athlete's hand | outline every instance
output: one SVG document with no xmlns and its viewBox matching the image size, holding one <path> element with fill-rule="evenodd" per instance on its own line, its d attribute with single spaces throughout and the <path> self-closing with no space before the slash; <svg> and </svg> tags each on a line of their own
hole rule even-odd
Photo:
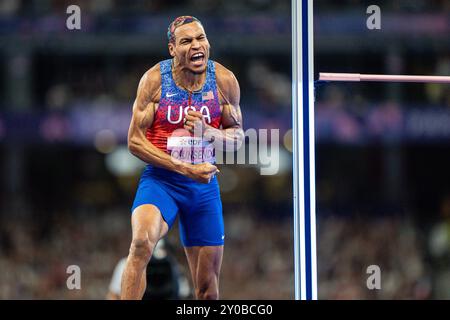
<svg viewBox="0 0 450 320">
<path fill-rule="evenodd" d="M 194 164 L 189 167 L 188 174 L 187 176 L 198 182 L 203 183 L 209 183 L 216 173 L 220 172 L 216 166 L 211 164 L 212 163 L 204 162 L 206 163 Z"/>
<path fill-rule="evenodd" d="M 195 129 L 196 130 L 195 132 L 200 134 L 203 135 L 205 130 L 209 127 L 208 126 L 205 121 L 202 114 L 201 113 L 197 111 L 189 110 L 186 116 L 185 117 L 184 128 L 193 134 Z"/>
</svg>

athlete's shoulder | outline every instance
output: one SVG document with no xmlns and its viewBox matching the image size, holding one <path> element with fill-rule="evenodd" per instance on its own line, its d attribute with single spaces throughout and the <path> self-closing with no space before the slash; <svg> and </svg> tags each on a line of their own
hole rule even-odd
<svg viewBox="0 0 450 320">
<path fill-rule="evenodd" d="M 216 74 L 216 78 L 217 84 L 221 91 L 225 96 L 227 101 L 238 101 L 240 93 L 239 84 L 237 79 L 233 72 L 218 62 L 214 62 L 215 66 Z"/>
<path fill-rule="evenodd" d="M 216 77 L 217 81 L 219 81 L 223 83 L 232 84 L 233 82 L 237 82 L 237 80 L 233 72 L 221 64 L 216 61 L 214 61 L 215 68 L 216 72 Z"/>
<path fill-rule="evenodd" d="M 161 85 L 161 80 L 160 63 L 157 63 L 152 67 L 145 72 L 141 80 L 145 82 L 148 86 L 153 87 L 153 86 L 157 87 Z"/>
<path fill-rule="evenodd" d="M 161 82 L 160 63 L 157 63 L 152 67 L 145 72 L 141 78 L 139 85 L 139 91 L 144 92 L 154 100 L 159 100 L 158 95 L 161 89 Z"/>
</svg>

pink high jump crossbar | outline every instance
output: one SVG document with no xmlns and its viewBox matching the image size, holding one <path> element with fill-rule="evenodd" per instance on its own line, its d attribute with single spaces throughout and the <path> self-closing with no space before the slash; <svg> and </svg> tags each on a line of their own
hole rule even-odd
<svg viewBox="0 0 450 320">
<path fill-rule="evenodd" d="M 358 82 L 362 81 L 383 82 L 402 82 L 425 83 L 450 83 L 450 76 L 434 76 L 412 75 L 393 75 L 371 74 L 347 73 L 319 73 L 319 80 L 325 81 Z"/>
</svg>

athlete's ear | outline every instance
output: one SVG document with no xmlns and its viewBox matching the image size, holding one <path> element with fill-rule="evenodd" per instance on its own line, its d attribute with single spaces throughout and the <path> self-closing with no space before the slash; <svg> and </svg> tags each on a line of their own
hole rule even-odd
<svg viewBox="0 0 450 320">
<path fill-rule="evenodd" d="M 171 42 L 169 42 L 168 46 L 169 52 L 172 57 L 175 57 L 175 48 L 173 43 Z"/>
</svg>

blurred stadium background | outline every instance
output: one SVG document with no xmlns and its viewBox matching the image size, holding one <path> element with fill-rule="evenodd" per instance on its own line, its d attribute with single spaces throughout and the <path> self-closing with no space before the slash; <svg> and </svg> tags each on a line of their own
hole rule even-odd
<svg viewBox="0 0 450 320">
<path fill-rule="evenodd" d="M 203 22 L 212 46 L 211 57 L 230 68 L 240 81 L 242 94 L 241 103 L 245 128 L 280 129 L 280 173 L 275 176 L 260 176 L 259 166 L 223 165 L 220 174 L 227 237 L 221 280 L 221 298 L 226 299 L 293 299 L 292 169 L 291 164 L 291 24 L 289 0 L 235 0 L 137 1 L 111 0 L 82 1 L 32 0 L 0 0 L 0 233 L 0 299 L 102 299 L 106 296 L 113 271 L 118 261 L 127 254 L 131 235 L 129 211 L 142 166 L 126 149 L 126 136 L 137 85 L 142 74 L 155 63 L 168 57 L 165 32 L 168 24 L 178 15 L 193 14 Z M 444 84 L 325 84 L 316 89 L 316 143 L 319 299 L 449 299 L 450 294 L 450 87 Z M 450 1 L 401 0 L 372 2 L 355 0 L 338 1 L 315 0 L 315 71 L 450 75 Z M 380 5 L 382 12 L 382 30 L 366 29 L 366 7 L 372 4 Z M 80 5 L 82 31 L 66 30 L 66 7 L 72 4 Z M 167 239 L 183 273 L 189 275 L 176 228 Z M 366 268 L 373 263 L 381 267 L 381 290 L 368 291 Z M 66 268 L 70 265 L 79 265 L 82 273 L 81 290 L 68 290 Z"/>
</svg>

